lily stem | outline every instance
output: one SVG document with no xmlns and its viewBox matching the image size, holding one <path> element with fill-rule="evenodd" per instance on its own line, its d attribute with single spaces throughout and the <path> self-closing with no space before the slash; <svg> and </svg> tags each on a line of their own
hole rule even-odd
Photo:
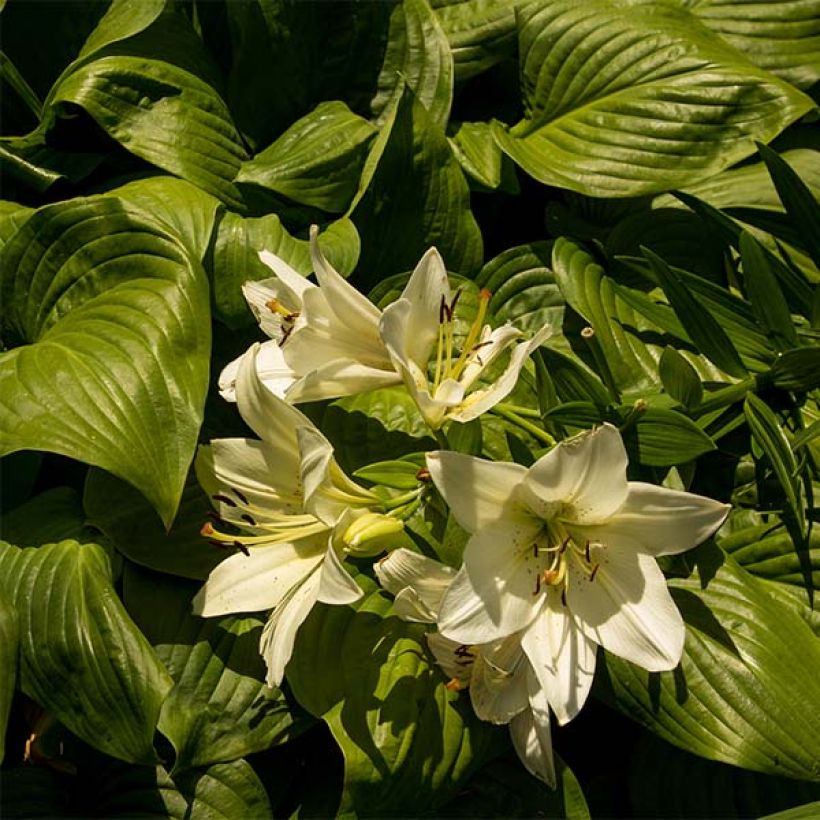
<svg viewBox="0 0 820 820">
<path fill-rule="evenodd" d="M 393 510 L 403 505 L 416 499 L 422 491 L 423 487 L 420 487 L 415 489 L 388 499 L 382 502 L 382 508 L 386 511 Z"/>
<path fill-rule="evenodd" d="M 504 402 L 499 402 L 495 406 L 513 413 L 521 417 L 527 418 L 540 419 L 542 414 L 537 410 L 532 408 L 524 407 Z"/>
<path fill-rule="evenodd" d="M 432 431 L 440 448 L 444 450 L 450 449 L 449 443 L 445 434 L 442 429 L 436 429 Z"/>
<path fill-rule="evenodd" d="M 489 411 L 509 421 L 528 433 L 538 440 L 548 445 L 554 445 L 556 442 L 554 438 L 544 430 L 526 419 L 522 418 L 519 414 L 509 409 L 505 406 L 497 404 Z"/>
</svg>

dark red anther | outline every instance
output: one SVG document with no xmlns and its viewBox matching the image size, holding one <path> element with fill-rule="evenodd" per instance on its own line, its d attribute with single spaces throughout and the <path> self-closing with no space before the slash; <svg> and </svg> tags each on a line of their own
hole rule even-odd
<svg viewBox="0 0 820 820">
<path fill-rule="evenodd" d="M 241 552 L 246 556 L 250 557 L 250 551 L 246 545 L 238 541 L 234 541 L 234 547 Z"/>
<path fill-rule="evenodd" d="M 241 491 L 236 488 L 231 488 L 235 496 L 239 499 L 242 504 L 248 506 L 249 502 L 247 498 Z"/>
<path fill-rule="evenodd" d="M 212 499 L 219 502 L 223 503 L 231 507 L 238 507 L 237 503 L 233 499 L 226 495 L 220 493 L 212 495 Z"/>
</svg>

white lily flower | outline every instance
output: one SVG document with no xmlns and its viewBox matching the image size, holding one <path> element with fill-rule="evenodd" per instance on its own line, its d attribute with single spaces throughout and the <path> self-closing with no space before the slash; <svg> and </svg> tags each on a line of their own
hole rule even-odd
<svg viewBox="0 0 820 820">
<path fill-rule="evenodd" d="M 468 689 L 473 708 L 480 719 L 497 724 L 509 724 L 513 745 L 526 768 L 535 776 L 554 788 L 555 776 L 550 729 L 549 706 L 541 685 L 522 649 L 519 633 L 489 644 L 475 645 L 460 644 L 438 633 L 427 633 L 428 644 L 439 666 L 450 679 L 446 688 L 453 690 Z M 404 620 L 435 624 L 443 597 L 456 576 L 455 570 L 439 562 L 403 548 L 398 548 L 375 565 L 375 571 L 381 586 L 394 595 L 393 611 Z"/>
<path fill-rule="evenodd" d="M 650 671 L 674 669 L 682 654 L 685 628 L 655 557 L 687 551 L 711 535 L 727 516 L 729 507 L 708 498 L 626 479 L 627 456 L 619 431 L 608 423 L 597 429 L 560 443 L 528 469 L 512 463 L 496 463 L 451 452 L 428 453 L 427 464 L 432 478 L 459 524 L 472 535 L 465 548 L 464 564 L 443 598 L 438 623 L 443 636 L 466 645 L 487 644 L 520 633 L 522 646 L 560 724 L 577 715 L 588 694 L 594 673 L 597 645 Z"/>
<path fill-rule="evenodd" d="M 196 462 L 197 478 L 216 504 L 218 522 L 204 525 L 203 534 L 216 543 L 240 551 L 218 564 L 194 599 L 194 613 L 205 617 L 274 609 L 261 637 L 260 648 L 268 668 L 267 684 L 277 686 L 281 683 L 299 626 L 317 601 L 332 604 L 349 604 L 361 597 L 361 590 L 341 564 L 350 547 L 343 537 L 356 515 L 363 515 L 380 501 L 374 494 L 351 481 L 335 462 L 330 444 L 305 415 L 270 392 L 258 378 L 258 344 L 240 360 L 236 382 L 237 406 L 243 418 L 260 439 L 221 439 L 201 449 Z"/>
<path fill-rule="evenodd" d="M 465 422 L 477 417 L 505 398 L 514 388 L 520 371 L 528 357 L 551 333 L 550 327 L 544 327 L 529 340 L 515 344 L 524 334 L 508 324 L 493 330 L 484 321 L 490 297 L 488 290 L 480 291 L 478 312 L 458 353 L 455 349 L 454 314 L 460 291 L 452 294 L 443 262 L 437 251 L 431 249 L 423 259 L 402 296 L 384 310 L 380 324 L 381 336 L 393 362 L 426 422 L 433 429 L 438 429 L 448 420 Z M 509 348 L 513 348 L 506 369 L 491 385 L 478 387 L 476 383 L 481 373 Z M 428 367 L 435 352 L 435 361 L 431 378 Z M 423 264 L 425 274 L 413 282 Z"/>
<path fill-rule="evenodd" d="M 293 403 L 338 397 L 401 383 L 379 334 L 380 310 L 345 280 L 324 257 L 318 243 L 318 228 L 314 224 L 311 228 L 310 251 L 317 284 L 313 284 L 273 253 L 262 251 L 258 256 L 275 274 L 273 278 L 244 284 L 243 293 L 261 328 L 271 339 L 259 361 L 261 379 L 271 391 Z M 233 386 L 238 366 L 235 360 L 223 370 L 218 382 L 224 399 L 233 400 Z"/>
</svg>

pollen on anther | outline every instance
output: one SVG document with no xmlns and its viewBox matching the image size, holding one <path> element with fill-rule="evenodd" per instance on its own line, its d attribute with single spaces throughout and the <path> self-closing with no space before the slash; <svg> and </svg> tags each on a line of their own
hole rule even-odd
<svg viewBox="0 0 820 820">
<path fill-rule="evenodd" d="M 208 520 L 202 526 L 200 530 L 200 535 L 207 537 L 213 535 L 215 531 L 213 526 Z"/>
<path fill-rule="evenodd" d="M 257 526 L 257 522 L 251 515 L 247 513 L 243 513 L 241 516 L 242 520 L 243 520 L 251 526 Z"/>
<path fill-rule="evenodd" d="M 212 499 L 219 502 L 223 503 L 231 507 L 236 507 L 237 503 L 233 499 L 226 495 L 220 493 L 212 495 Z"/>
<path fill-rule="evenodd" d="M 250 551 L 246 545 L 237 540 L 234 543 L 235 548 L 241 552 L 246 556 L 250 557 Z"/>
<path fill-rule="evenodd" d="M 463 687 L 461 682 L 457 677 L 453 677 L 445 684 L 445 688 L 451 691 L 460 691 Z"/>
</svg>

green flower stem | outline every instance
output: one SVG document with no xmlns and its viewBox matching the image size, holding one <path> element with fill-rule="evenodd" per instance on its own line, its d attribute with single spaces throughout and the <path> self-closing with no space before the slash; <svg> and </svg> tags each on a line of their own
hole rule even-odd
<svg viewBox="0 0 820 820">
<path fill-rule="evenodd" d="M 388 499 L 382 502 L 382 507 L 384 511 L 394 510 L 409 502 L 416 500 L 424 488 L 420 486 L 420 487 L 402 494 Z"/>
<path fill-rule="evenodd" d="M 503 402 L 499 402 L 496 406 L 496 408 L 500 408 L 513 413 L 520 417 L 537 419 L 541 420 L 541 413 L 535 409 L 512 404 Z"/>
<path fill-rule="evenodd" d="M 436 429 L 432 431 L 440 448 L 444 450 L 450 449 L 448 440 L 442 429 Z"/>
<path fill-rule="evenodd" d="M 548 445 L 554 445 L 556 442 L 554 438 L 541 428 L 504 406 L 498 404 L 488 411 L 509 421 L 528 433 L 538 440 Z"/>
</svg>

